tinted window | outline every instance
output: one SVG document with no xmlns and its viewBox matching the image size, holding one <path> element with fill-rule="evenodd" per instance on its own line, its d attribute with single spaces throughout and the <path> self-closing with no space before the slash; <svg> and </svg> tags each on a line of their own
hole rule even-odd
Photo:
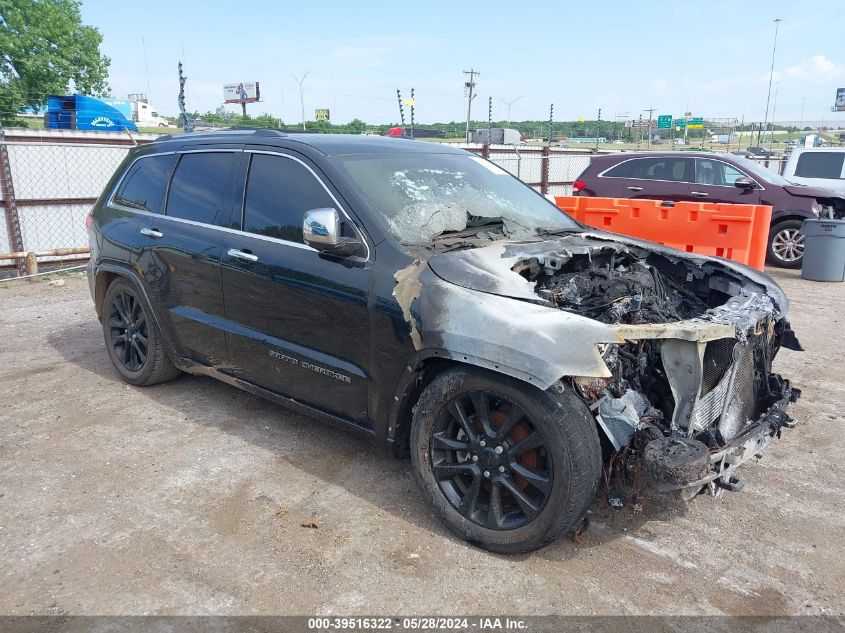
<svg viewBox="0 0 845 633">
<path fill-rule="evenodd" d="M 627 160 L 615 166 L 602 175 L 606 177 L 635 178 L 639 172 L 639 168 L 642 161 L 640 160 Z"/>
<path fill-rule="evenodd" d="M 190 153 L 182 155 L 173 177 L 167 203 L 167 215 L 175 217 L 210 224 L 227 225 L 230 214 L 230 199 L 232 168 L 235 158 L 240 154 L 231 152 L 204 152 L 202 153 Z"/>
<path fill-rule="evenodd" d="M 843 167 L 843 161 L 845 161 L 845 153 L 841 152 L 807 152 L 801 154 L 798 159 L 794 176 L 802 177 L 831 179 L 842 179 Z"/>
<path fill-rule="evenodd" d="M 119 204 L 155 213 L 161 212 L 167 184 L 173 164 L 175 160 L 175 154 L 152 156 L 140 159 L 130 168 L 114 199 Z"/>
<path fill-rule="evenodd" d="M 696 173 L 695 182 L 699 184 L 703 184 L 723 186 L 733 186 L 738 178 L 747 178 L 748 176 L 734 167 L 721 161 L 705 159 L 696 159 Z"/>
<path fill-rule="evenodd" d="M 263 154 L 254 154 L 251 161 L 244 208 L 243 230 L 254 233 L 296 242 L 303 242 L 302 229 L 304 212 L 312 209 L 336 206 L 319 181 L 301 164 L 291 159 Z"/>
<path fill-rule="evenodd" d="M 638 177 L 644 179 L 650 179 L 668 181 L 677 181 L 681 182 L 685 180 L 686 159 L 669 157 L 661 157 L 657 158 L 648 158 L 640 160 L 641 166 L 641 170 Z"/>
</svg>

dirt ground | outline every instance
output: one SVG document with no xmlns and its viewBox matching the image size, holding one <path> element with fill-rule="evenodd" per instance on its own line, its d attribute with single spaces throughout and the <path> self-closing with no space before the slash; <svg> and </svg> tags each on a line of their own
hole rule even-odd
<svg viewBox="0 0 845 633">
<path fill-rule="evenodd" d="M 400 461 L 360 439 L 207 378 L 187 377 L 148 389 L 123 384 L 109 364 L 84 277 L 67 277 L 63 286 L 24 282 L 0 283 L 0 614 L 755 614 L 842 614 L 845 609 L 845 496 L 842 457 L 845 452 L 845 327 L 845 285 L 803 282 L 795 272 L 772 271 L 790 295 L 793 326 L 807 352 L 781 351 L 775 367 L 804 391 L 792 410 L 800 425 L 770 445 L 763 459 L 742 468 L 748 485 L 743 493 L 698 497 L 690 505 L 657 496 L 614 512 L 599 501 L 593 510 L 591 526 L 578 543 L 570 535 L 534 554 L 508 557 L 487 553 L 455 538 L 432 515 L 416 487 L 409 460 Z"/>
</svg>

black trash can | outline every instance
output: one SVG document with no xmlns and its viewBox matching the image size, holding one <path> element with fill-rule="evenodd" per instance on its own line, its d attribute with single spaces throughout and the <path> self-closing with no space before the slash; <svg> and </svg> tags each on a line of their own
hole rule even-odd
<svg viewBox="0 0 845 633">
<path fill-rule="evenodd" d="M 805 238 L 801 277 L 808 280 L 832 282 L 840 282 L 845 281 L 845 220 L 813 219 L 806 219 L 801 230 Z"/>
</svg>

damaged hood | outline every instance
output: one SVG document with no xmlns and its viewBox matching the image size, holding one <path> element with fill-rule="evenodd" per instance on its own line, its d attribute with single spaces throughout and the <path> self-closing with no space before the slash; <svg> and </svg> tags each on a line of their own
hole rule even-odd
<svg viewBox="0 0 845 633">
<path fill-rule="evenodd" d="M 702 275 L 720 272 L 730 273 L 747 286 L 751 293 L 762 293 L 772 299 L 779 318 L 788 312 L 788 301 L 785 294 L 769 275 L 739 263 L 681 251 L 648 241 L 598 231 L 568 234 L 541 241 L 500 241 L 485 247 L 436 254 L 428 259 L 428 265 L 437 276 L 448 282 L 471 290 L 543 305 L 552 305 L 535 293 L 535 284 L 513 270 L 519 262 L 533 258 L 553 259 L 558 256 L 560 266 L 574 256 L 591 254 L 601 249 L 611 248 L 621 253 L 632 253 L 643 256 L 658 254 L 674 261 L 685 261 Z"/>
<path fill-rule="evenodd" d="M 836 198 L 845 199 L 843 195 L 834 190 L 802 185 L 797 183 L 792 185 L 784 186 L 783 189 L 793 196 L 813 198 Z"/>
</svg>

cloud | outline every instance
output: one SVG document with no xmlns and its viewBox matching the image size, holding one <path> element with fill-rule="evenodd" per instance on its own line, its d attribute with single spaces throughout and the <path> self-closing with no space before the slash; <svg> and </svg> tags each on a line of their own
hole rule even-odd
<svg viewBox="0 0 845 633">
<path fill-rule="evenodd" d="M 823 55 L 815 55 L 800 64 L 785 69 L 785 76 L 801 79 L 820 81 L 828 81 L 845 75 L 845 66 L 839 65 L 830 60 Z"/>
</svg>

